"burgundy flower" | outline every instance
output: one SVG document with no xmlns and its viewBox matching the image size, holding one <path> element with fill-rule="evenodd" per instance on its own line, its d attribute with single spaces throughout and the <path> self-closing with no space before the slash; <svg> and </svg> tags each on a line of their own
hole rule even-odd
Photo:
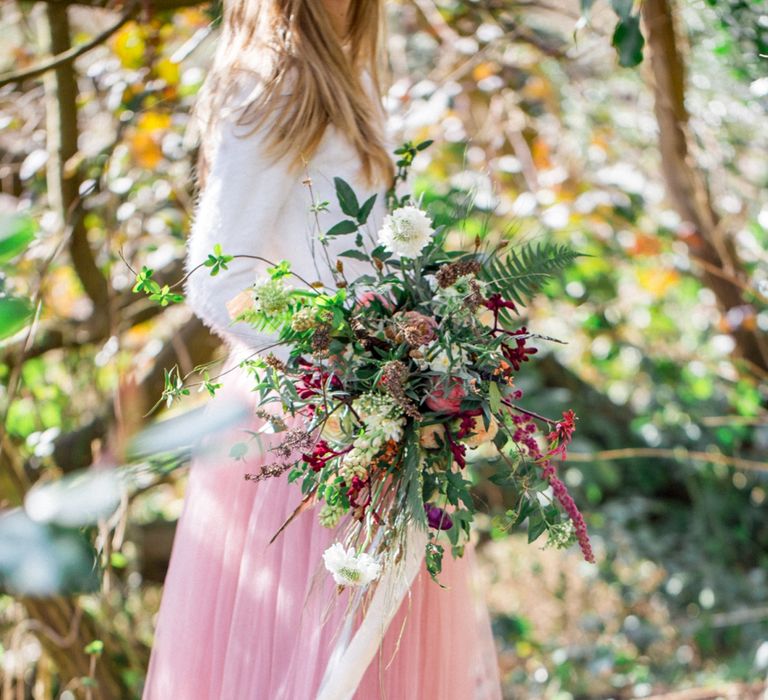
<svg viewBox="0 0 768 700">
<path fill-rule="evenodd" d="M 513 435 L 514 441 L 524 447 L 529 457 L 540 465 L 543 476 L 552 488 L 554 496 L 561 505 L 573 523 L 576 536 L 586 562 L 594 563 L 595 559 L 584 519 L 575 502 L 569 493 L 564 483 L 559 479 L 555 465 L 550 458 L 552 454 L 544 454 L 540 448 L 535 438 L 536 426 L 523 416 L 515 416 L 511 419 L 518 426 Z M 571 411 L 564 413 L 564 430 L 568 430 L 568 425 L 572 423 Z"/>
<path fill-rule="evenodd" d="M 505 358 L 512 366 L 516 372 L 519 371 L 522 363 L 528 361 L 529 356 L 537 353 L 539 349 L 531 347 L 526 347 L 526 337 L 519 337 L 515 339 L 515 346 L 513 347 L 505 343 L 500 347 Z M 510 334 L 512 337 L 517 336 L 527 336 L 527 328 L 524 327 Z"/>
<path fill-rule="evenodd" d="M 466 466 L 466 453 L 467 449 L 466 444 L 457 441 L 451 431 L 450 427 L 446 423 L 445 428 L 445 436 L 452 456 L 459 468 L 464 469 Z"/>
<path fill-rule="evenodd" d="M 318 472 L 322 470 L 330 460 L 351 451 L 352 445 L 340 451 L 333 450 L 325 440 L 318 440 L 313 449 L 312 453 L 302 455 L 303 461 L 308 464 L 313 471 Z"/>
<path fill-rule="evenodd" d="M 329 460 L 334 456 L 334 452 L 324 440 L 319 440 L 315 445 L 311 454 L 303 454 L 302 459 L 316 472 L 321 471 Z"/>
<path fill-rule="evenodd" d="M 575 415 L 573 410 L 571 409 L 563 413 L 563 420 L 556 423 L 554 429 L 547 436 L 548 441 L 556 445 L 550 451 L 549 456 L 560 455 L 563 460 L 565 460 L 567 447 L 570 443 L 575 429 Z"/>
<path fill-rule="evenodd" d="M 428 503 L 424 505 L 429 527 L 436 530 L 450 530 L 453 526 L 453 521 L 445 510 L 437 506 Z"/>
<path fill-rule="evenodd" d="M 484 303 L 485 307 L 497 314 L 502 309 L 508 309 L 516 311 L 516 306 L 513 301 L 505 300 L 500 293 L 493 293 Z"/>
<path fill-rule="evenodd" d="M 301 358 L 298 364 L 304 369 L 304 373 L 297 380 L 295 385 L 298 394 L 301 399 L 306 400 L 316 395 L 322 394 L 324 388 L 330 380 L 330 386 L 332 390 L 339 390 L 343 388 L 341 380 L 334 374 L 312 364 Z"/>
<path fill-rule="evenodd" d="M 482 409 L 475 409 L 473 410 L 464 411 L 458 414 L 459 420 L 459 427 L 456 435 L 456 439 L 460 440 L 472 433 L 475 428 L 475 418 L 482 415 Z"/>
<path fill-rule="evenodd" d="M 458 443 L 452 440 L 449 443 L 449 447 L 453 457 L 457 464 L 463 470 L 466 466 L 466 445 L 462 443 Z"/>
</svg>

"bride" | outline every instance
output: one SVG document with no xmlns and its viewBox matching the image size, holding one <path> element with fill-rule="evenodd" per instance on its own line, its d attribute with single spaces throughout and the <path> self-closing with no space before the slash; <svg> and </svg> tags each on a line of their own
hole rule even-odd
<svg viewBox="0 0 768 700">
<path fill-rule="evenodd" d="M 339 593 L 322 565 L 322 553 L 335 539 L 336 531 L 321 527 L 312 509 L 299 515 L 271 545 L 270 541 L 301 500 L 300 489 L 283 477 L 252 484 L 243 477 L 269 461 L 269 434 L 242 459 L 229 457 L 229 446 L 244 437 L 216 436 L 220 451 L 208 447 L 193 464 L 165 587 L 144 694 L 145 700 L 308 700 L 312 698 L 418 700 L 434 697 L 450 700 L 500 698 L 497 665 L 487 614 L 476 602 L 470 580 L 472 557 L 446 561 L 439 586 L 432 582 L 423 566 L 386 631 L 382 629 L 369 659 L 335 671 L 347 677 L 346 692 L 328 691 L 328 671 L 345 636 L 346 591 Z M 320 248 L 316 233 L 341 219 L 335 204 L 333 177 L 342 177 L 364 198 L 379 192 L 379 207 L 369 218 L 375 228 L 383 215 L 383 194 L 392 180 L 393 168 L 385 139 L 377 76 L 382 0 L 232 0 L 225 4 L 223 35 L 197 110 L 202 143 L 199 167 L 201 194 L 189 243 L 188 268 L 196 268 L 219 244 L 225 254 L 257 256 L 274 261 L 287 259 L 301 278 L 332 283 L 314 262 Z M 214 277 L 204 267 L 190 276 L 187 292 L 190 305 L 201 319 L 227 340 L 231 348 L 229 381 L 213 402 L 213 408 L 248 398 L 249 381 L 237 363 L 270 345 L 271 339 L 231 320 L 227 306 L 265 270 L 238 257 Z M 263 426 L 263 416 L 237 431 L 240 436 Z"/>
</svg>

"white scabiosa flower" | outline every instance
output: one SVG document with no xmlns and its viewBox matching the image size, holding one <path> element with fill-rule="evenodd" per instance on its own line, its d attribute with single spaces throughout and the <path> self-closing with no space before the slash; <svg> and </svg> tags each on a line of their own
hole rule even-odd
<svg viewBox="0 0 768 700">
<path fill-rule="evenodd" d="M 378 235 L 379 242 L 390 252 L 406 257 L 416 258 L 431 239 L 434 232 L 431 222 L 424 211 L 414 206 L 409 205 L 397 209 L 391 214 L 385 217 L 382 227 Z"/>
<path fill-rule="evenodd" d="M 356 554 L 353 548 L 345 549 L 341 543 L 335 543 L 324 552 L 323 557 L 326 568 L 332 575 L 336 583 L 342 586 L 366 586 L 379 577 L 381 570 L 380 564 L 371 556 L 366 553 Z"/>
</svg>

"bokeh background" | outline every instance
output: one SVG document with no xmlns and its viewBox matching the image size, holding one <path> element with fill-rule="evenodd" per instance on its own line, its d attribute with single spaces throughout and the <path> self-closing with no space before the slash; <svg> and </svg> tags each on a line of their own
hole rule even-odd
<svg viewBox="0 0 768 700">
<path fill-rule="evenodd" d="M 518 0 L 404 0 L 389 3 L 389 107 L 395 140 L 436 140 L 417 160 L 415 186 L 437 215 L 470 197 L 476 206 L 464 226 L 470 233 L 490 216 L 491 236 L 564 241 L 586 254 L 525 311 L 529 327 L 567 342 L 544 347 L 520 380 L 532 409 L 554 416 L 572 406 L 580 419 L 565 478 L 588 517 L 599 565 L 585 565 L 576 552 L 552 551 L 500 530 L 506 494 L 493 485 L 477 489 L 488 513 L 478 534 L 479 584 L 493 612 L 506 698 L 655 698 L 686 700 L 764 698 L 768 668 L 768 493 L 768 7 L 760 0 Z M 132 293 L 133 270 L 148 265 L 163 284 L 178 281 L 195 197 L 190 111 L 214 49 L 220 7 L 190 0 L 48 0 L 0 4 L 0 415 L 0 684 L 4 698 L 135 698 L 140 694 L 174 529 L 182 504 L 188 448 L 207 394 L 187 385 L 206 377 L 195 368 L 221 357 L 222 350 L 181 303 L 162 306 Z M 178 421 L 137 446 L 135 436 L 153 422 Z"/>
</svg>

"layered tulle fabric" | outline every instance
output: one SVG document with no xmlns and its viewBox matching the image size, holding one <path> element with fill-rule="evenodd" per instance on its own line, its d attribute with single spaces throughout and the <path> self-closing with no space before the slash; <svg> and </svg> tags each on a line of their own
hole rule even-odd
<svg viewBox="0 0 768 700">
<path fill-rule="evenodd" d="M 259 420 L 212 440 L 191 469 L 183 515 L 179 523 L 162 602 L 144 696 L 145 700 L 302 700 L 315 698 L 332 650 L 337 643 L 349 600 L 349 592 L 339 593 L 322 564 L 322 555 L 338 534 L 319 525 L 313 509 L 300 514 L 271 545 L 269 541 L 301 502 L 300 489 L 282 477 L 255 484 L 243 478 L 271 460 L 268 450 L 275 436 L 263 435 L 259 449 L 253 442 L 245 462 L 228 457 L 229 446 L 244 437 L 243 429 L 259 429 Z M 389 628 L 354 697 L 360 700 L 421 700 L 427 698 L 463 700 L 500 698 L 496 659 L 488 618 L 471 585 L 472 553 L 456 562 L 447 555 L 440 589 L 424 571 L 418 575 Z M 215 399 L 213 405 L 239 398 L 231 389 Z"/>
</svg>

